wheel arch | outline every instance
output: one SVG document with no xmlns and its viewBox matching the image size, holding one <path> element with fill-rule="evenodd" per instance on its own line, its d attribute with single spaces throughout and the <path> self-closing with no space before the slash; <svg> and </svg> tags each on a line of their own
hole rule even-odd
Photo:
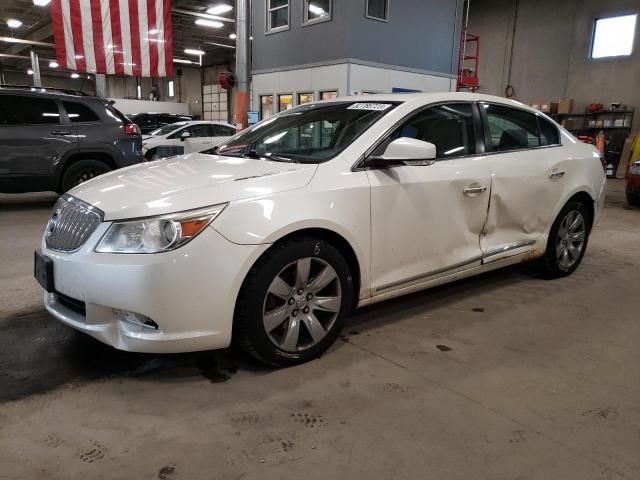
<svg viewBox="0 0 640 480">
<path fill-rule="evenodd" d="M 58 191 L 62 191 L 62 185 L 64 174 L 70 166 L 81 160 L 95 160 L 103 162 L 109 166 L 110 168 L 114 170 L 118 168 L 114 158 L 108 153 L 97 151 L 85 151 L 81 152 L 76 152 L 68 156 L 64 161 L 57 175 L 57 180 L 56 180 Z"/>
</svg>

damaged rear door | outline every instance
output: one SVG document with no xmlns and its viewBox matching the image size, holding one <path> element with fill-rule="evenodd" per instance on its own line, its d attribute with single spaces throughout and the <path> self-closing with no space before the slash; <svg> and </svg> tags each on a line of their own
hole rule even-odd
<svg viewBox="0 0 640 480">
<path fill-rule="evenodd" d="M 562 197 L 565 186 L 568 159 L 562 157 L 558 129 L 542 116 L 521 109 L 481 102 L 480 108 L 484 126 L 487 158 L 492 177 L 490 204 L 486 223 L 481 236 L 481 245 L 485 263 L 532 250 L 532 256 L 542 255 L 546 244 L 546 235 L 553 218 L 554 209 Z"/>
</svg>

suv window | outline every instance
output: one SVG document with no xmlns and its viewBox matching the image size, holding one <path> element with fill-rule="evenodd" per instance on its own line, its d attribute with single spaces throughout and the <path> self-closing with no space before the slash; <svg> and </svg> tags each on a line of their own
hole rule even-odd
<svg viewBox="0 0 640 480">
<path fill-rule="evenodd" d="M 63 105 L 66 111 L 70 121 L 73 123 L 94 122 L 99 121 L 99 118 L 95 112 L 85 105 L 77 102 L 63 101 Z"/>
<path fill-rule="evenodd" d="M 0 125 L 57 124 L 61 122 L 57 103 L 51 99 L 25 96 L 7 95 L 0 95 Z"/>
<path fill-rule="evenodd" d="M 231 136 L 235 135 L 236 132 L 234 128 L 221 125 L 211 125 L 213 131 L 212 136 Z"/>
<path fill-rule="evenodd" d="M 490 132 L 493 151 L 505 151 L 531 148 L 540 146 L 540 140 L 538 132 L 538 126 L 536 115 L 525 111 L 508 107 L 488 104 L 482 104 L 486 112 Z"/>
<path fill-rule="evenodd" d="M 416 114 L 394 131 L 390 138 L 393 140 L 397 138 L 406 137 L 433 143 L 436 147 L 436 158 L 444 159 L 476 153 L 476 149 L 472 105 L 464 103 L 452 103 L 454 104 L 441 105 L 429 108 Z"/>
<path fill-rule="evenodd" d="M 550 122 L 544 118 L 538 115 L 538 124 L 540 136 L 540 141 L 542 146 L 557 145 L 561 143 L 560 141 L 558 129 Z"/>
</svg>

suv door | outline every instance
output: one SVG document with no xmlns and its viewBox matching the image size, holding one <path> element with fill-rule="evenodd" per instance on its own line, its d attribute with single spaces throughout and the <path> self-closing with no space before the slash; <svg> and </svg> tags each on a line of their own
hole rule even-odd
<svg viewBox="0 0 640 480">
<path fill-rule="evenodd" d="M 58 102 L 53 98 L 16 94 L 0 94 L 0 176 L 11 176 L 19 177 L 28 183 L 23 191 L 47 189 L 56 189 L 55 173 L 64 156 L 77 151 L 78 142 L 74 128 L 62 120 Z"/>
<path fill-rule="evenodd" d="M 372 246 L 371 269 L 372 287 L 374 294 L 380 294 L 425 282 L 458 271 L 480 265 L 482 253 L 478 242 L 487 214 L 491 177 L 483 152 L 482 134 L 476 105 L 469 103 L 451 103 L 424 108 L 413 114 L 390 134 L 372 154 L 381 154 L 389 141 L 403 136 L 430 142 L 436 145 L 437 159 L 434 164 L 426 166 L 407 165 L 367 171 L 371 186 L 371 210 Z"/>
<path fill-rule="evenodd" d="M 493 178 L 489 213 L 481 241 L 482 250 L 485 254 L 485 263 L 536 248 L 543 252 L 546 245 L 547 231 L 553 221 L 553 216 L 557 206 L 561 200 L 566 183 L 565 172 L 568 176 L 571 162 L 557 154 L 561 145 L 559 130 L 548 120 L 532 112 L 501 105 L 482 103 L 481 111 L 485 130 L 487 161 Z"/>
</svg>

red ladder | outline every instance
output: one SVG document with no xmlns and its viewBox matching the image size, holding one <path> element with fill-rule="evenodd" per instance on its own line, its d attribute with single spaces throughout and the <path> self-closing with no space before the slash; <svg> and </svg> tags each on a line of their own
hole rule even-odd
<svg viewBox="0 0 640 480">
<path fill-rule="evenodd" d="M 458 75 L 457 82 L 457 91 L 466 90 L 470 90 L 475 93 L 479 86 L 478 74 L 479 52 L 479 47 L 480 39 L 478 35 L 471 34 L 465 31 L 462 35 L 460 46 Z"/>
</svg>

